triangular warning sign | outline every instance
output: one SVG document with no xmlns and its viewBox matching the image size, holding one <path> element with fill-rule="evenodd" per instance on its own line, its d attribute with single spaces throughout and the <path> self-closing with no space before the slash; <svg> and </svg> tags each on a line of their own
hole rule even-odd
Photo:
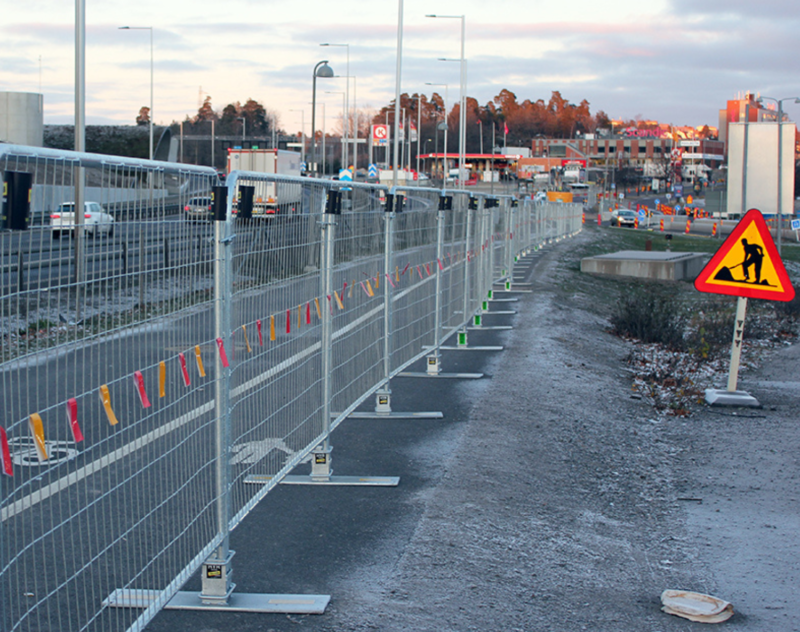
<svg viewBox="0 0 800 632">
<path fill-rule="evenodd" d="M 754 208 L 747 212 L 695 280 L 694 284 L 697 291 L 752 298 L 781 301 L 791 301 L 796 295 L 761 212 Z"/>
</svg>

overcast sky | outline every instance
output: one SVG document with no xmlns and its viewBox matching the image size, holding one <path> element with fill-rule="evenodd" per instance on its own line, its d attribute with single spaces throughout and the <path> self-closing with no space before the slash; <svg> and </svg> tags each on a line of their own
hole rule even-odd
<svg viewBox="0 0 800 632">
<path fill-rule="evenodd" d="M 747 90 L 778 98 L 800 96 L 800 12 L 796 0 L 569 0 L 405 0 L 402 92 L 433 92 L 425 83 L 448 83 L 451 103 L 458 96 L 459 64 L 437 61 L 438 57 L 457 58 L 460 54 L 460 19 L 425 19 L 425 13 L 466 15 L 466 57 L 468 61 L 468 95 L 485 104 L 506 87 L 522 99 L 548 99 L 554 89 L 574 103 L 587 98 L 594 113 L 602 109 L 615 119 L 640 117 L 678 125 L 717 125 L 719 109 L 730 99 Z M 118 31 L 119 25 L 154 27 L 155 91 L 155 122 L 168 123 L 196 113 L 200 96 L 210 95 L 217 111 L 229 103 L 254 98 L 278 115 L 281 127 L 291 132 L 299 131 L 303 109 L 306 131 L 310 128 L 311 75 L 315 62 L 327 58 L 337 75 L 346 75 L 346 48 L 320 48 L 320 42 L 348 43 L 358 108 L 380 108 L 394 97 L 398 7 L 397 0 L 225 0 L 87 0 L 87 122 L 132 124 L 140 107 L 149 104 L 150 59 L 148 31 Z M 74 121 L 74 2 L 69 0 L 5 0 L 0 27 L 0 91 L 43 92 L 46 124 Z M 325 103 L 329 130 L 342 108 L 342 97 L 325 91 L 344 91 L 345 79 L 318 79 L 318 103 Z M 800 117 L 800 105 L 784 105 L 794 121 Z"/>
</svg>

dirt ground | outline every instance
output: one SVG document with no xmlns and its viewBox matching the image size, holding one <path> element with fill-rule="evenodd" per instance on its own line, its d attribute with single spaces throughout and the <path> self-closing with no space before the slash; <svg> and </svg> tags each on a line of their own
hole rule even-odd
<svg viewBox="0 0 800 632">
<path fill-rule="evenodd" d="M 317 630 L 444 631 L 530 631 L 663 632 L 700 629 L 705 626 L 662 613 L 659 596 L 664 589 L 687 589 L 713 594 L 732 603 L 736 614 L 722 627 L 751 631 L 798 631 L 800 563 L 797 417 L 800 404 L 799 345 L 788 346 L 771 354 L 761 368 L 741 375 L 740 387 L 759 397 L 765 408 L 753 410 L 699 408 L 686 419 L 659 413 L 631 390 L 631 378 L 624 361 L 631 344 L 609 334 L 607 320 L 593 310 L 588 295 L 572 291 L 567 277 L 576 274 L 563 257 L 575 242 L 564 242 L 544 250 L 531 277 L 535 293 L 522 295 L 515 326 L 504 341 L 506 349 L 493 364 L 491 386 L 479 395 L 445 462 L 442 480 L 420 499 L 425 509 L 412 535 L 388 573 L 354 570 L 327 615 L 313 625 Z M 578 245 L 597 238 L 598 232 L 589 230 L 577 237 Z"/>
</svg>

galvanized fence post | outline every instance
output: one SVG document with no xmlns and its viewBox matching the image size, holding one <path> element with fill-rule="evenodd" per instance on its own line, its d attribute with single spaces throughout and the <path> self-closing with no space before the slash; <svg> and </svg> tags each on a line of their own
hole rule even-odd
<svg viewBox="0 0 800 632">
<path fill-rule="evenodd" d="M 319 481 L 328 481 L 332 475 L 331 458 L 332 447 L 330 441 L 332 386 L 332 344 L 333 336 L 332 309 L 334 254 L 337 222 L 336 217 L 339 212 L 339 191 L 331 189 L 328 193 L 328 199 L 325 211 L 322 215 L 321 224 L 322 237 L 320 255 L 321 283 L 321 295 L 323 299 L 328 298 L 328 305 L 323 305 L 321 324 L 321 357 L 323 386 L 322 391 L 322 407 L 324 440 L 312 452 L 311 479 Z"/>
<path fill-rule="evenodd" d="M 385 277 L 383 297 L 384 301 L 383 318 L 384 329 L 383 342 L 383 363 L 385 384 L 376 392 L 375 412 L 383 414 L 391 413 L 391 393 L 390 378 L 392 371 L 391 361 L 392 345 L 393 311 L 393 303 L 388 278 Z M 394 234 L 394 223 L 397 211 L 402 203 L 402 197 L 392 191 L 387 197 L 384 214 L 384 271 L 387 275 L 393 266 Z"/>
<path fill-rule="evenodd" d="M 438 375 L 441 370 L 440 362 L 441 330 L 441 302 L 442 280 L 442 271 L 440 265 L 436 265 L 435 296 L 434 332 L 433 349 L 433 353 L 427 357 L 427 373 L 433 375 Z M 443 196 L 439 197 L 439 207 L 437 215 L 437 248 L 436 252 L 437 262 L 441 262 L 444 256 L 444 251 L 445 210 L 452 210 L 452 196 Z"/>
<path fill-rule="evenodd" d="M 217 528 L 221 541 L 215 553 L 203 563 L 200 599 L 203 604 L 225 606 L 235 586 L 231 580 L 232 573 L 231 560 L 234 554 L 229 545 L 231 453 L 230 439 L 231 435 L 230 384 L 231 371 L 228 365 L 225 343 L 231 352 L 232 308 L 231 243 L 234 237 L 231 232 L 231 224 L 227 217 L 227 187 L 215 187 L 212 196 L 214 212 L 214 334 L 218 347 L 218 352 L 215 356 L 215 392 L 216 512 Z"/>
<path fill-rule="evenodd" d="M 463 321 L 462 325 L 457 334 L 457 343 L 459 347 L 467 346 L 467 324 L 471 321 L 470 304 L 470 273 L 471 263 L 473 255 L 471 251 L 472 240 L 474 211 L 478 209 L 478 197 L 470 196 L 467 208 L 467 213 L 465 245 L 464 286 L 463 308 L 462 315 Z"/>
</svg>

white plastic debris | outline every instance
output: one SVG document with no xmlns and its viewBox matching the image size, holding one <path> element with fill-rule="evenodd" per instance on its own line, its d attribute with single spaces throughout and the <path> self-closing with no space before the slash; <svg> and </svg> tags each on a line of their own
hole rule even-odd
<svg viewBox="0 0 800 632">
<path fill-rule="evenodd" d="M 728 602 L 713 596 L 695 592 L 678 590 L 666 590 L 661 594 L 662 608 L 663 612 L 698 622 L 711 623 L 717 623 L 725 621 L 733 615 L 733 606 Z"/>
</svg>

